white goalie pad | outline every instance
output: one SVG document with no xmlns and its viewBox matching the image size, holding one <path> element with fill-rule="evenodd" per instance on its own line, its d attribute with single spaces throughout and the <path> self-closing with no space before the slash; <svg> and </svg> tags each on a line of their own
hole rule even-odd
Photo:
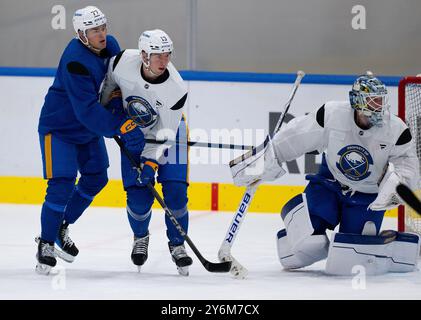
<svg viewBox="0 0 421 320">
<path fill-rule="evenodd" d="M 396 192 L 396 187 L 400 184 L 400 180 L 398 176 L 395 172 L 391 171 L 390 172 L 388 168 L 388 171 L 381 182 L 379 187 L 379 191 L 378 195 L 374 201 L 370 204 L 368 208 L 374 211 L 390 210 L 398 206 L 403 203 L 401 199 Z"/>
<path fill-rule="evenodd" d="M 272 181 L 280 177 L 286 173 L 284 169 L 279 164 L 275 155 L 270 137 L 268 135 L 264 142 L 260 145 L 237 158 L 233 159 L 230 163 L 230 168 L 233 179 L 235 185 L 240 186 L 247 186 L 259 181 Z"/>
<path fill-rule="evenodd" d="M 377 275 L 384 274 L 388 272 L 411 272 L 417 270 L 417 261 L 420 248 L 419 235 L 408 233 L 404 233 L 388 230 L 381 233 L 377 236 L 371 236 L 352 234 L 334 233 L 330 244 L 328 257 L 326 265 L 326 274 L 350 276 L 355 274 L 356 268 L 363 269 L 366 275 Z"/>
<path fill-rule="evenodd" d="M 287 237 L 289 243 L 294 252 L 298 246 L 299 247 L 302 241 L 303 241 L 312 235 L 314 231 L 314 229 L 311 222 L 307 204 L 305 192 L 294 197 L 287 202 L 282 209 L 281 216 L 284 222 L 288 236 Z"/>
<path fill-rule="evenodd" d="M 296 269 L 308 266 L 318 261 L 325 259 L 328 255 L 329 241 L 326 235 L 312 235 L 300 243 L 300 245 L 293 250 L 287 238 L 286 230 L 284 229 L 277 233 L 277 250 L 279 261 L 285 269 Z"/>
<path fill-rule="evenodd" d="M 282 209 L 281 214 L 286 228 L 278 232 L 277 237 L 277 249 L 279 260 L 285 269 L 294 269 L 304 267 L 326 258 L 328 253 L 329 241 L 326 235 L 313 235 L 314 229 L 311 223 L 310 217 L 307 205 L 306 195 L 304 193 L 296 196 L 288 201 Z"/>
</svg>

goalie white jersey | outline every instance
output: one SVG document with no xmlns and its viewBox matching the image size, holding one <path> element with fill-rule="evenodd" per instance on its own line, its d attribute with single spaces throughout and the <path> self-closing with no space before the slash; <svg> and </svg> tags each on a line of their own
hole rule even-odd
<svg viewBox="0 0 421 320">
<path fill-rule="evenodd" d="M 182 78 L 171 62 L 168 65 L 167 70 L 163 75 L 159 77 L 160 81 L 152 83 L 145 80 L 141 73 L 141 59 L 139 50 L 129 49 L 122 52 L 118 55 L 110 60 L 109 69 L 102 88 L 101 97 L 101 104 L 106 105 L 108 98 L 113 90 L 119 87 L 122 93 L 122 97 L 124 109 L 130 115 L 134 114 L 142 122 L 136 121 L 145 135 L 145 139 L 162 140 L 175 140 L 177 131 L 181 118 L 187 96 L 187 90 Z M 164 150 L 171 145 L 161 145 L 146 143 L 141 156 L 158 161 Z"/>
<path fill-rule="evenodd" d="M 326 160 L 329 169 L 335 179 L 352 190 L 367 193 L 378 193 L 380 183 L 389 164 L 392 163 L 395 171 L 402 181 L 413 187 L 416 182 L 418 175 L 418 161 L 409 129 L 401 119 L 391 114 L 385 116 L 383 126 L 379 127 L 374 126 L 367 130 L 362 129 L 356 125 L 354 118 L 354 112 L 348 101 L 332 101 L 327 103 L 315 113 L 295 118 L 277 133 L 272 141 L 275 153 L 279 163 L 295 159 L 308 152 L 314 151 L 325 152 Z"/>
</svg>

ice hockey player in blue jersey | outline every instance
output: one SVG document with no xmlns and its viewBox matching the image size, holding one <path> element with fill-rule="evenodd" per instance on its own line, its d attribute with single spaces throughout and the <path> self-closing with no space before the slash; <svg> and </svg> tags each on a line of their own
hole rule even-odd
<svg viewBox="0 0 421 320">
<path fill-rule="evenodd" d="M 131 115 L 137 124 L 141 127 L 146 139 L 179 141 L 179 145 L 159 145 L 148 143 L 141 149 L 128 149 L 143 167 L 142 174 L 140 178 L 124 154 L 121 155 L 123 184 L 127 194 L 127 214 L 134 236 L 131 258 L 133 262 L 139 269 L 147 261 L 148 253 L 149 233 L 148 229 L 152 211 L 151 209 L 154 199 L 153 194 L 145 185 L 149 183 L 155 183 L 155 173 L 158 173 L 157 182 L 161 183 L 165 203 L 173 213 L 177 220 L 186 232 L 188 228 L 187 192 L 188 184 L 187 128 L 183 112 L 187 96 L 187 89 L 181 76 L 170 61 L 173 48 L 173 44 L 170 38 L 164 31 L 158 29 L 143 32 L 139 40 L 139 49 L 128 49 L 123 51 L 111 60 L 101 96 L 101 103 L 106 104 L 111 92 L 117 88 L 121 90 L 123 107 L 126 113 Z M 168 244 L 172 259 L 175 263 L 180 274 L 188 276 L 188 267 L 193 261 L 187 254 L 184 244 L 184 240 L 166 214 L 165 219 L 167 228 Z"/>
<path fill-rule="evenodd" d="M 144 135 L 129 117 L 123 114 L 113 114 L 99 103 L 99 93 L 101 84 L 106 74 L 110 58 L 118 53 L 120 49 L 116 39 L 107 33 L 106 17 L 97 7 L 89 6 L 74 12 L 73 24 L 77 37 L 70 42 L 63 52 L 54 81 L 47 94 L 41 111 L 38 128 L 43 162 L 43 174 L 48 183 L 46 194 L 41 213 L 41 235 L 36 240 L 38 244 L 36 272 L 47 274 L 56 264 L 56 256 L 71 263 L 78 253 L 78 249 L 69 236 L 69 225 L 75 222 L 90 204 L 95 196 L 107 183 L 108 157 L 103 136 L 110 137 L 120 135 L 127 145 L 143 145 Z M 77 184 L 75 184 L 78 171 L 81 174 Z"/>
<path fill-rule="evenodd" d="M 264 163 L 262 172 L 255 174 L 246 174 L 247 164 L 241 163 L 231 168 L 234 180 L 237 185 L 247 185 L 259 179 L 270 180 L 282 174 L 281 166 L 283 162 L 295 159 L 308 152 L 315 151 L 322 153 L 322 161 L 318 174 L 305 176 L 309 182 L 304 192 L 290 199 L 282 209 L 281 214 L 286 228 L 279 231 L 276 238 L 279 260 L 285 269 L 293 269 L 305 267 L 326 258 L 326 273 L 337 275 L 352 275 L 354 266 L 364 267 L 367 275 L 391 272 L 407 272 L 416 270 L 420 242 L 418 235 L 387 230 L 380 231 L 385 210 L 397 207 L 401 202 L 396 192 L 396 186 L 401 182 L 413 188 L 417 187 L 419 165 L 411 133 L 404 121 L 389 112 L 387 87 L 369 71 L 354 82 L 347 101 L 328 101 L 315 112 L 298 117 L 291 121 L 276 134 L 261 158 Z M 333 232 L 329 241 L 326 230 L 334 230 L 337 226 L 339 232 Z"/>
</svg>

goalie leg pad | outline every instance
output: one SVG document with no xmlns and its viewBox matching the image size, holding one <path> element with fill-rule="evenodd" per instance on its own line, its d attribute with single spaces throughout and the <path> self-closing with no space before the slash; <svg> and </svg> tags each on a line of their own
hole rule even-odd
<svg viewBox="0 0 421 320">
<path fill-rule="evenodd" d="M 299 247 L 293 250 L 287 238 L 286 230 L 284 229 L 277 233 L 277 251 L 280 262 L 285 269 L 295 269 L 304 267 L 326 258 L 328 254 L 329 241 L 326 235 L 313 235 L 308 237 L 300 243 Z"/>
<path fill-rule="evenodd" d="M 287 239 L 293 251 L 296 251 L 296 248 L 300 246 L 301 242 L 305 240 L 314 233 L 314 229 L 311 222 L 305 193 L 302 193 L 289 200 L 282 209 L 281 216 L 284 222 L 286 229 L 287 235 L 288 233 Z"/>
<path fill-rule="evenodd" d="M 410 272 L 416 270 L 420 246 L 419 236 L 414 234 L 404 233 L 389 230 L 383 232 L 377 236 L 337 233 L 333 234 L 326 265 L 326 273 L 334 275 L 355 275 L 354 266 L 361 266 L 364 268 L 366 275 L 377 275 L 389 272 Z"/>
</svg>

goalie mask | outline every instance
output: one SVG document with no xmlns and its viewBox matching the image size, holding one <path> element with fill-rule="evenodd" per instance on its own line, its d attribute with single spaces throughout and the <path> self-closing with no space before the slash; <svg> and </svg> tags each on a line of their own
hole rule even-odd
<svg viewBox="0 0 421 320">
<path fill-rule="evenodd" d="M 388 93 L 385 85 L 377 78 L 371 75 L 360 76 L 353 84 L 352 89 L 349 93 L 350 103 L 352 108 L 363 113 L 369 120 L 371 125 L 381 127 L 383 124 L 384 117 L 389 108 L 388 101 Z"/>
</svg>

